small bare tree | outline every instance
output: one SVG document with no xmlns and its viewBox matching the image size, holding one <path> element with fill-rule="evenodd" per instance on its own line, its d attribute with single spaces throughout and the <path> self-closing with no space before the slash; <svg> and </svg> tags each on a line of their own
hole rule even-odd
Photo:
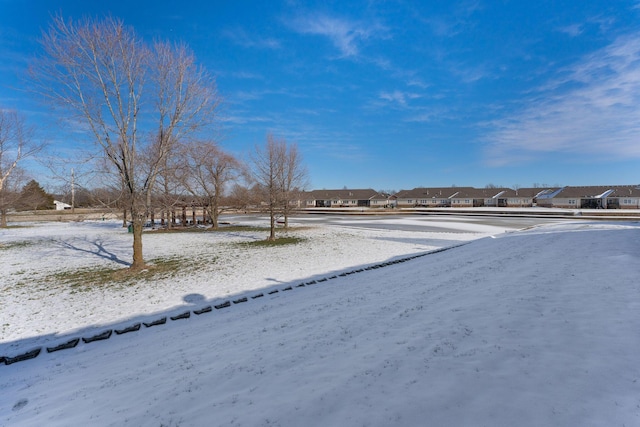
<svg viewBox="0 0 640 427">
<path fill-rule="evenodd" d="M 75 119 L 87 126 L 94 141 L 101 150 L 112 171 L 117 175 L 116 185 L 121 185 L 125 209 L 130 214 L 133 228 L 133 255 L 132 270 L 145 267 L 142 249 L 142 229 L 151 207 L 153 190 L 160 172 L 168 156 L 172 154 L 178 140 L 201 128 L 214 119 L 214 112 L 219 102 L 214 79 L 196 66 L 194 56 L 183 46 L 159 43 L 150 47 L 119 19 L 109 17 L 102 20 L 84 19 L 76 22 L 57 16 L 41 41 L 45 54 L 34 66 L 32 76 L 41 93 L 57 104 L 70 111 Z M 156 130 L 142 131 L 140 125 L 156 121 Z"/>
<path fill-rule="evenodd" d="M 229 154 L 220 149 L 214 142 L 201 142 L 194 144 L 190 144 L 185 147 L 183 163 L 187 172 L 184 176 L 184 185 L 188 192 L 201 201 L 202 206 L 210 215 L 213 228 L 218 229 L 218 217 L 224 210 L 222 203 L 223 198 L 228 186 L 242 174 L 242 166 L 239 161 Z"/>
<path fill-rule="evenodd" d="M 281 215 L 284 221 L 284 228 L 288 227 L 288 221 L 295 204 L 299 198 L 299 194 L 306 185 L 307 181 L 307 172 L 296 144 L 288 144 L 285 139 L 279 139 L 268 133 L 265 148 L 257 147 L 252 159 L 253 167 L 253 180 L 261 191 L 263 200 L 266 204 L 270 217 L 270 235 L 269 240 L 275 240 L 275 230 L 276 218 Z"/>
<path fill-rule="evenodd" d="M 281 181 L 281 194 L 282 212 L 284 219 L 284 227 L 288 228 L 290 215 L 300 198 L 300 194 L 307 185 L 308 177 L 307 169 L 304 165 L 302 156 L 298 150 L 297 144 L 288 144 L 283 140 L 285 145 Z"/>
<path fill-rule="evenodd" d="M 35 155 L 43 148 L 42 144 L 34 143 L 31 129 L 26 126 L 23 119 L 15 112 L 0 109 L 0 227 L 7 228 L 7 220 L 6 216 L 8 208 L 12 206 L 16 199 L 20 180 L 18 179 L 21 175 L 19 164 L 26 159 Z"/>
<path fill-rule="evenodd" d="M 283 176 L 286 153 L 286 141 L 276 138 L 269 132 L 264 149 L 256 145 L 255 152 L 251 158 L 253 167 L 252 174 L 253 179 L 261 191 L 263 201 L 266 205 L 267 211 L 270 217 L 270 233 L 267 240 L 272 241 L 276 239 L 275 232 L 277 216 L 281 209 Z"/>
<path fill-rule="evenodd" d="M 234 209 L 240 210 L 246 213 L 254 201 L 252 195 L 251 189 L 241 183 L 237 182 L 232 185 L 229 191 L 229 195 L 225 199 L 229 205 Z"/>
</svg>

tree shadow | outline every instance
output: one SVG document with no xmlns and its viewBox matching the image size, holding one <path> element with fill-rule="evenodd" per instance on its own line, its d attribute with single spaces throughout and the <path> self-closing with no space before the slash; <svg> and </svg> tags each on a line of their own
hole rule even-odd
<svg viewBox="0 0 640 427">
<path fill-rule="evenodd" d="M 128 262 L 121 259 L 114 253 L 106 249 L 103 241 L 99 239 L 92 241 L 86 240 L 83 241 L 92 246 L 94 248 L 87 249 L 76 245 L 68 241 L 56 240 L 52 240 L 53 243 L 64 249 L 86 253 L 108 260 L 127 267 L 132 265 Z"/>
</svg>

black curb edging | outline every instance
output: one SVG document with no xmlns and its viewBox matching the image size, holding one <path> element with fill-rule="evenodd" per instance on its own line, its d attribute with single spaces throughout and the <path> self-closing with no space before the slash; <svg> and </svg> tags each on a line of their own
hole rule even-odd
<svg viewBox="0 0 640 427">
<path fill-rule="evenodd" d="M 197 315 L 200 315 L 209 312 L 213 311 L 212 310 L 212 306 L 207 306 L 203 308 L 198 310 L 194 310 L 193 313 Z"/>
<path fill-rule="evenodd" d="M 109 329 L 101 333 L 88 338 L 82 338 L 83 343 L 89 343 L 97 341 L 105 340 L 110 338 L 112 334 L 113 330 Z"/>
<path fill-rule="evenodd" d="M 319 283 L 323 283 L 332 280 L 354 274 L 377 269 L 410 261 L 422 257 L 443 252 L 469 244 L 470 242 L 464 242 L 464 243 L 448 247 L 436 249 L 428 252 L 368 266 L 318 279 L 296 285 L 295 288 L 300 288 Z M 83 337 L 82 340 L 85 344 L 97 341 L 105 340 L 110 338 L 113 332 L 119 335 L 140 330 L 141 324 L 137 323 L 122 329 L 110 329 L 96 335 L 87 338 Z M 41 353 L 42 347 L 40 347 L 14 357 L 0 356 L 0 364 L 10 365 L 14 363 L 36 358 Z M 50 353 L 66 349 L 75 348 L 80 341 L 80 338 L 74 338 L 69 341 L 54 347 L 46 347 L 47 352 Z M 165 324 L 167 320 L 166 316 L 151 322 L 141 322 L 147 328 L 154 326 Z M 187 311 L 178 315 L 169 317 L 173 321 L 190 318 L 191 311 Z M 213 311 L 210 305 L 197 310 L 193 310 L 194 314 L 199 315 Z M 228 300 L 220 304 L 212 306 L 217 310 L 230 307 L 232 302 Z M 242 297 L 236 300 L 233 300 L 233 304 L 240 304 L 248 301 L 248 297 Z M 264 297 L 265 293 L 261 293 L 251 296 L 252 299 Z M 266 293 L 272 295 L 279 293 L 279 289 L 275 289 Z M 280 290 L 283 291 L 289 291 L 295 287 L 290 285 Z"/>
<path fill-rule="evenodd" d="M 147 323 L 143 322 L 143 325 L 147 328 L 154 326 L 161 325 L 166 323 L 166 317 L 163 317 L 159 319 L 158 320 Z"/>
<path fill-rule="evenodd" d="M 47 347 L 46 350 L 49 353 L 66 349 L 68 349 L 76 347 L 80 340 L 78 337 L 67 342 L 54 347 Z"/>
<path fill-rule="evenodd" d="M 133 325 L 125 328 L 123 329 L 116 329 L 115 332 L 118 336 L 119 335 L 140 330 L 141 324 L 142 323 L 137 323 Z"/>
<path fill-rule="evenodd" d="M 175 316 L 170 317 L 171 320 L 174 321 L 182 319 L 186 319 L 190 317 L 191 312 L 189 311 L 187 311 L 183 313 Z"/>
<path fill-rule="evenodd" d="M 41 350 L 41 348 L 37 348 L 35 349 L 20 355 L 13 357 L 4 357 L 3 356 L 5 365 L 10 365 L 14 363 L 27 360 L 32 359 L 36 357 L 40 354 Z"/>
</svg>

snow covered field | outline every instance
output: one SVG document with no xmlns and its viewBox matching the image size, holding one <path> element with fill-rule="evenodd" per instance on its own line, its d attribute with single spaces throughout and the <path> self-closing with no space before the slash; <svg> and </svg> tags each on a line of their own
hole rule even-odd
<svg viewBox="0 0 640 427">
<path fill-rule="evenodd" d="M 115 222 L 55 223 L 0 231 L 0 356 L 12 357 L 38 347 L 52 347 L 75 339 L 190 312 L 191 316 L 91 343 L 80 342 L 77 346 L 0 368 L 0 425 L 299 426 L 480 425 L 495 426 L 640 425 L 640 283 L 640 224 L 569 221 L 523 230 L 471 222 L 454 230 L 449 222 L 429 218 L 429 231 L 418 231 L 425 220 L 388 219 L 390 229 L 356 227 L 352 220 L 328 226 L 301 219 L 296 236 L 307 238 L 301 244 L 272 248 L 247 248 L 236 244 L 264 238 L 264 232 L 249 231 L 222 233 L 146 234 L 144 240 L 146 259 L 177 256 L 210 261 L 189 274 L 127 286 L 75 288 L 50 282 L 54 274 L 92 266 L 119 265 L 130 260 L 131 237 Z M 228 301 L 231 306 L 196 315 L 194 311 Z M 408 231 L 393 229 L 393 223 L 416 227 Z M 433 250 L 449 247 L 453 249 L 414 258 Z"/>
</svg>

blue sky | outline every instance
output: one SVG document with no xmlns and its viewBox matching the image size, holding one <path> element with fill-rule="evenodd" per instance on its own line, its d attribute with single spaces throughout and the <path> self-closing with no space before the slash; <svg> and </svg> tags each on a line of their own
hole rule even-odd
<svg viewBox="0 0 640 427">
<path fill-rule="evenodd" d="M 222 147 L 240 157 L 265 140 L 267 131 L 298 144 L 310 172 L 311 188 L 366 188 L 397 190 L 422 186 L 557 185 L 640 184 L 640 1 L 487 1 L 332 1 L 310 2 L 284 1 L 172 1 L 0 0 L 0 108 L 20 110 L 42 137 L 71 152 L 75 146 L 59 140 L 58 121 L 27 92 L 20 78 L 39 49 L 37 41 L 54 12 L 69 17 L 112 15 L 121 18 L 146 39 L 162 38 L 188 43 L 201 63 L 214 74 L 225 103 L 220 116 L 223 132 Z"/>
</svg>

